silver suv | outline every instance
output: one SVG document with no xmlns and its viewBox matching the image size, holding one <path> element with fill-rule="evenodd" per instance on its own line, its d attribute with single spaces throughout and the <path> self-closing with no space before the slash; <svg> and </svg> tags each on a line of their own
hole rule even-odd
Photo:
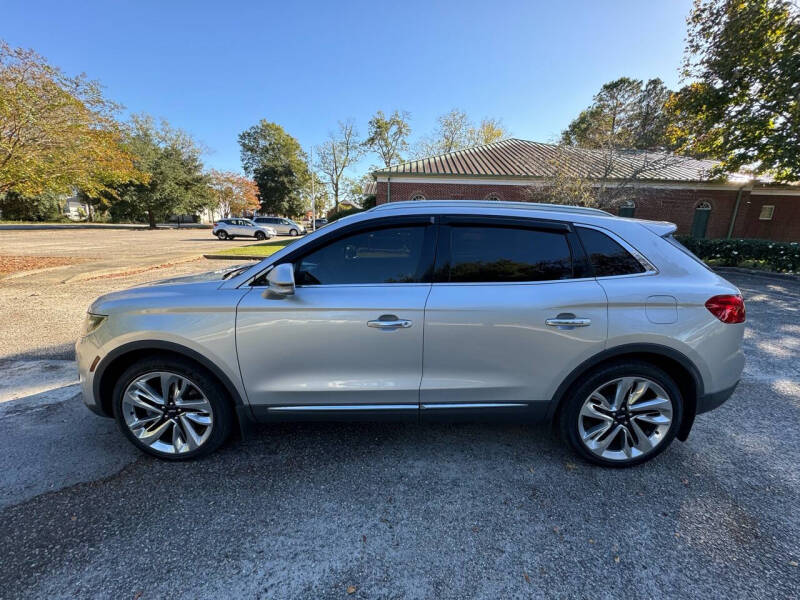
<svg viewBox="0 0 800 600">
<path fill-rule="evenodd" d="M 297 236 L 306 232 L 305 228 L 301 225 L 289 219 L 281 217 L 257 217 L 253 219 L 256 224 L 269 226 L 275 230 L 278 234 L 282 235 Z"/>
<path fill-rule="evenodd" d="M 253 422 L 311 419 L 499 419 L 553 423 L 576 453 L 590 461 L 606 466 L 628 466 L 646 461 L 663 451 L 675 437 L 686 440 L 696 416 L 717 407 L 733 393 L 743 368 L 744 305 L 738 289 L 711 271 L 673 239 L 674 224 L 613 217 L 599 210 L 550 205 L 467 201 L 390 203 L 341 220 L 290 245 L 258 264 L 161 282 L 103 296 L 93 303 L 76 350 L 85 402 L 93 411 L 116 419 L 123 433 L 141 450 L 165 459 L 190 459 L 218 449 L 236 425 L 244 430 Z"/>
<path fill-rule="evenodd" d="M 269 239 L 276 236 L 276 232 L 272 227 L 262 224 L 255 223 L 249 219 L 243 218 L 226 218 L 214 223 L 212 230 L 212 234 L 216 236 L 221 240 L 233 239 L 238 236 L 253 237 L 259 241 Z"/>
</svg>

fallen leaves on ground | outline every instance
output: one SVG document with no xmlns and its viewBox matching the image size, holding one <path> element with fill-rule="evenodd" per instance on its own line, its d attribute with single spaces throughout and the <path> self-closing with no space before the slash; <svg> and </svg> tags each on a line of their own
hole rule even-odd
<svg viewBox="0 0 800 600">
<path fill-rule="evenodd" d="M 523 572 L 523 576 L 526 583 L 530 584 L 531 580 L 529 575 L 525 572 Z"/>
<path fill-rule="evenodd" d="M 578 465 L 574 463 L 567 461 L 565 464 L 565 468 L 569 471 L 574 471 L 578 469 Z"/>
<path fill-rule="evenodd" d="M 73 258 L 44 256 L 29 256 L 7 255 L 0 255 L 0 276 L 6 275 L 18 272 L 69 265 L 81 261 Z"/>
<path fill-rule="evenodd" d="M 346 590 L 347 594 L 351 595 L 355 593 L 357 589 L 354 585 L 351 585 L 346 588 Z"/>
</svg>

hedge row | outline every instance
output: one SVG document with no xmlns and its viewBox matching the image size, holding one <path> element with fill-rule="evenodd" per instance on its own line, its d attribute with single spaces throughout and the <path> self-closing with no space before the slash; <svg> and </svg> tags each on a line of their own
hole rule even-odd
<svg viewBox="0 0 800 600">
<path fill-rule="evenodd" d="M 683 245 L 704 261 L 715 266 L 736 266 L 781 272 L 794 273 L 800 272 L 800 245 L 796 242 L 778 242 L 756 239 L 700 239 L 687 236 L 675 236 Z"/>
</svg>

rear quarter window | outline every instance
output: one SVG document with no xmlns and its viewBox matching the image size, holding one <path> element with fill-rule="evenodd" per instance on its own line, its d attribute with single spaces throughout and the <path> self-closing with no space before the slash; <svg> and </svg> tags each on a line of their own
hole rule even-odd
<svg viewBox="0 0 800 600">
<path fill-rule="evenodd" d="M 635 274 L 644 272 L 645 268 L 636 258 L 621 245 L 606 234 L 594 229 L 582 227 L 575 227 L 594 271 L 596 277 L 602 277 Z"/>
</svg>

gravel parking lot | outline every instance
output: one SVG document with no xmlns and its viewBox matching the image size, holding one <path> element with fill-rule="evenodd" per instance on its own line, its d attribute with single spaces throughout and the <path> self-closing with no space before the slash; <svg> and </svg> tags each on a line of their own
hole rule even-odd
<svg viewBox="0 0 800 600">
<path fill-rule="evenodd" d="M 746 376 L 734 396 L 718 410 L 699 417 L 687 443 L 678 442 L 651 463 L 629 470 L 603 470 L 580 461 L 544 427 L 504 425 L 287 424 L 262 427 L 252 439 L 234 441 L 214 456 L 190 464 L 169 464 L 136 454 L 110 421 L 90 414 L 68 388 L 51 389 L 0 405 L 0 598 L 503 598 L 792 598 L 800 588 L 800 468 L 800 360 L 800 281 L 736 274 L 728 277 L 742 289 L 748 304 Z M 0 279 L 3 314 L 0 367 L 30 356 L 71 357 L 59 348 L 74 331 L 90 299 L 105 290 L 155 278 L 148 272 L 122 277 L 52 285 L 53 289 Z M 18 305 L 33 301 L 50 311 L 62 301 L 76 305 L 51 317 Z M 216 266 L 193 261 L 161 269 L 164 276 Z"/>
<path fill-rule="evenodd" d="M 252 238 L 221 242 L 212 236 L 210 229 L 130 230 L 60 229 L 56 230 L 0 230 L 0 259 L 13 256 L 14 264 L 24 259 L 32 260 L 38 257 L 56 258 L 68 264 L 52 267 L 49 260 L 42 261 L 40 271 L 26 270 L 0 277 L 0 305 L 3 317 L 0 321 L 0 358 L 73 358 L 73 347 L 87 308 L 93 299 L 101 294 L 162 278 L 212 270 L 237 263 L 228 261 L 211 261 L 202 258 L 202 254 L 254 243 Z"/>
</svg>

